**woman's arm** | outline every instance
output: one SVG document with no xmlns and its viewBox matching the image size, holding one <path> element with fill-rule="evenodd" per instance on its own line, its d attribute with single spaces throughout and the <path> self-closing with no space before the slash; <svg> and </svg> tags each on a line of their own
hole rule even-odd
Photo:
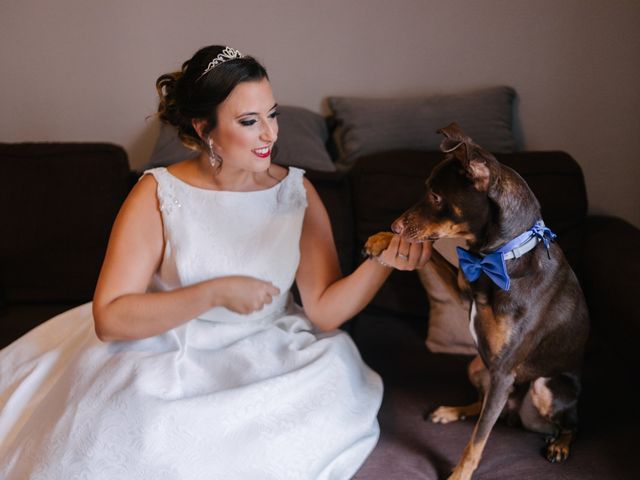
<svg viewBox="0 0 640 480">
<path fill-rule="evenodd" d="M 240 276 L 213 279 L 167 292 L 147 293 L 146 291 L 153 274 L 157 271 L 162 258 L 164 247 L 163 227 L 156 194 L 157 183 L 151 175 L 141 179 L 134 187 L 124 203 L 115 221 L 94 296 L 93 310 L 96 333 L 101 340 L 124 340 L 144 338 L 162 333 L 183 323 L 216 306 L 224 306 L 239 313 L 250 313 L 271 302 L 273 297 L 280 292 L 271 283 L 253 278 Z"/>
<path fill-rule="evenodd" d="M 404 270 L 411 270 L 422 267 L 428 260 L 431 252 L 430 244 L 410 243 L 395 235 L 387 249 L 378 257 L 380 261 L 372 260 L 365 261 L 351 274 L 342 279 L 328 214 L 314 187 L 305 179 L 308 203 L 303 225 L 300 245 L 301 257 L 296 279 L 305 311 L 313 324 L 324 330 L 333 330 L 357 314 L 367 305 L 388 277 L 393 268 Z M 398 253 L 409 256 L 405 261 Z"/>
</svg>

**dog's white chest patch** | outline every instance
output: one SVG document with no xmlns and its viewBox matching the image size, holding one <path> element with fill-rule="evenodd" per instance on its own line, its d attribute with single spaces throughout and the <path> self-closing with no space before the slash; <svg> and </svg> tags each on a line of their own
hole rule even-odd
<svg viewBox="0 0 640 480">
<path fill-rule="evenodd" d="M 477 347 L 478 343 L 478 340 L 476 331 L 475 326 L 475 320 L 477 313 L 476 304 L 475 300 L 472 300 L 469 318 L 469 330 L 472 337 Z"/>
</svg>

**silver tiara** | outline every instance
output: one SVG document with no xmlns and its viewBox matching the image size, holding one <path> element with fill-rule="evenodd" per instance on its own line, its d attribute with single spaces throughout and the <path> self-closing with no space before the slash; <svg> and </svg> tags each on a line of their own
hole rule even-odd
<svg viewBox="0 0 640 480">
<path fill-rule="evenodd" d="M 207 67 L 199 77 L 196 81 L 201 78 L 217 66 L 229 60 L 243 58 L 244 56 L 241 52 L 231 47 L 226 46 L 221 53 L 214 57 Z"/>
</svg>

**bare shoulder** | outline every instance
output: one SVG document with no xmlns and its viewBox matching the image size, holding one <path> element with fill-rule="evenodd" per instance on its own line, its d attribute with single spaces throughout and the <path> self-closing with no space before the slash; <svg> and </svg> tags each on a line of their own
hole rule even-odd
<svg viewBox="0 0 640 480">
<path fill-rule="evenodd" d="M 138 181 L 134 186 L 129 194 L 129 198 L 134 199 L 137 201 L 145 201 L 154 200 L 157 204 L 157 182 L 154 176 L 150 174 L 144 174 Z"/>
<path fill-rule="evenodd" d="M 317 191 L 311 182 L 307 177 L 303 177 L 303 185 L 306 191 L 307 195 L 307 199 L 310 207 L 314 207 L 316 205 L 323 205 L 319 195 Z"/>
<path fill-rule="evenodd" d="M 162 220 L 157 193 L 157 182 L 154 176 L 147 174 L 140 178 L 134 186 L 125 200 L 115 220 L 112 230 L 105 262 L 112 266 L 122 263 L 134 265 L 131 257 L 146 258 L 150 265 L 156 266 L 161 257 L 164 241 L 164 237 L 162 225 Z"/>
<path fill-rule="evenodd" d="M 148 219 L 153 218 L 155 213 L 159 217 L 160 213 L 157 195 L 157 182 L 153 175 L 147 174 L 140 178 L 138 182 L 133 187 L 122 206 L 119 216 L 147 218 Z"/>
</svg>

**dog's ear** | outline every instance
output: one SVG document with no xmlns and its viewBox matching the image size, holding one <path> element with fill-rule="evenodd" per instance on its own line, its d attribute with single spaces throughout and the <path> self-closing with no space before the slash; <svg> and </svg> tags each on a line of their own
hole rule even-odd
<svg viewBox="0 0 640 480">
<path fill-rule="evenodd" d="M 473 181 L 476 188 L 480 191 L 488 191 L 491 177 L 490 166 L 492 156 L 474 143 L 470 137 L 466 136 L 457 123 L 454 122 L 446 127 L 442 128 L 437 131 L 445 136 L 440 145 L 440 149 L 445 153 L 451 154 L 455 158 L 462 164 L 466 171 L 469 178 Z"/>
<path fill-rule="evenodd" d="M 467 162 L 463 162 L 468 176 L 474 183 L 475 188 L 480 191 L 489 193 L 492 178 L 491 173 L 491 158 L 485 156 L 483 151 L 472 146 L 468 146 L 468 150 L 472 150 L 468 155 Z"/>
<path fill-rule="evenodd" d="M 463 133 L 460 127 L 456 122 L 451 122 L 448 126 L 438 129 L 437 133 L 443 134 L 447 139 L 462 140 L 468 137 Z"/>
<path fill-rule="evenodd" d="M 474 145 L 470 137 L 466 136 L 460 127 L 456 122 L 453 122 L 446 127 L 437 130 L 437 133 L 443 134 L 445 138 L 441 141 L 440 148 L 442 152 L 451 154 L 460 161 L 465 164 L 469 162 L 471 145 Z"/>
<path fill-rule="evenodd" d="M 465 135 L 460 127 L 456 122 L 453 122 L 447 126 L 437 130 L 437 133 L 442 134 L 446 137 L 441 141 L 440 148 L 444 153 L 453 153 L 458 158 L 462 157 L 465 149 L 463 147 L 463 151 L 456 152 L 457 148 L 465 146 L 463 144 L 471 139 Z"/>
</svg>

